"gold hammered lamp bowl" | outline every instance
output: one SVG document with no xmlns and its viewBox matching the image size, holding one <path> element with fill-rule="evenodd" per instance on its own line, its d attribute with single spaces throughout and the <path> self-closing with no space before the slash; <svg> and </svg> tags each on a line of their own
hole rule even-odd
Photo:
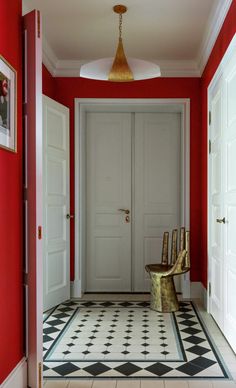
<svg viewBox="0 0 236 388">
<path fill-rule="evenodd" d="M 127 12 L 127 7 L 123 5 L 117 5 L 113 7 L 113 11 L 119 15 L 119 38 L 118 45 L 116 53 L 115 58 L 105 58 L 93 61 L 85 64 L 81 66 L 80 72 L 80 76 L 84 78 L 99 80 L 106 80 L 116 82 L 131 82 L 129 81 L 148 79 L 152 78 L 159 77 L 161 74 L 159 66 L 153 63 L 146 61 L 134 58 L 126 58 L 122 38 L 122 28 L 123 14 Z"/>
<path fill-rule="evenodd" d="M 127 13 L 127 7 L 122 5 L 118 5 L 113 8 L 114 12 L 119 14 L 119 40 L 117 49 L 114 61 L 108 77 L 109 81 L 121 82 L 124 81 L 130 81 L 134 80 L 134 77 L 126 58 L 123 46 L 122 37 L 122 16 L 126 11 Z"/>
</svg>

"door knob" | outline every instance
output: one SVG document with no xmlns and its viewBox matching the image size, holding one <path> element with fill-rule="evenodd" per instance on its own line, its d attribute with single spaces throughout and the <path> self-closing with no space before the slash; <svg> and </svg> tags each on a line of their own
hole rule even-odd
<svg viewBox="0 0 236 388">
<path fill-rule="evenodd" d="M 68 219 L 74 218 L 74 215 L 72 214 L 67 214 L 66 217 Z"/>
<path fill-rule="evenodd" d="M 118 209 L 118 210 L 123 212 L 128 215 L 129 213 L 130 215 L 130 210 L 128 209 Z"/>
<path fill-rule="evenodd" d="M 221 223 L 225 224 L 226 220 L 225 221 L 225 217 L 221 219 L 218 219 L 217 217 L 216 221 L 217 223 Z"/>
</svg>

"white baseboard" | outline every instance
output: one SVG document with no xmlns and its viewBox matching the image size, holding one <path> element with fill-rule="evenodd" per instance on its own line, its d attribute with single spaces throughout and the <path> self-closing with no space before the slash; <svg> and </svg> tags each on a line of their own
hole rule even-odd
<svg viewBox="0 0 236 388">
<path fill-rule="evenodd" d="M 71 294 L 70 294 L 72 298 L 81 298 L 82 296 L 81 285 L 81 281 L 79 280 L 73 280 L 75 281 L 71 281 L 70 286 L 70 288 Z"/>
<path fill-rule="evenodd" d="M 23 358 L 17 365 L 1 385 L 2 388 L 27 388 L 27 363 L 25 358 Z"/>
<path fill-rule="evenodd" d="M 207 291 L 204 287 L 201 282 L 190 282 L 190 296 L 189 294 L 189 290 L 184 296 L 183 294 L 183 299 L 189 299 L 189 297 L 192 299 L 200 299 L 202 302 L 205 308 L 206 308 L 207 304 Z M 76 281 L 71 281 L 70 285 L 71 297 L 74 298 L 82 298 L 81 281 L 79 280 L 74 280 Z"/>
<path fill-rule="evenodd" d="M 207 290 L 203 285 L 203 305 L 206 311 L 208 311 L 208 303 L 207 297 L 208 293 L 207 295 Z"/>
<path fill-rule="evenodd" d="M 205 288 L 203 286 L 201 282 L 191 282 L 191 299 L 200 299 L 204 304 L 204 292 Z"/>
</svg>

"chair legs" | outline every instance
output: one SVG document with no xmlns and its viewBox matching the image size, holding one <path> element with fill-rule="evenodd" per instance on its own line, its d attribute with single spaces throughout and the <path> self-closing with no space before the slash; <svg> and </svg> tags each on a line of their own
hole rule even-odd
<svg viewBox="0 0 236 388">
<path fill-rule="evenodd" d="M 174 283 L 173 276 L 167 277 L 162 277 L 157 275 L 159 274 L 150 271 L 151 281 L 152 282 L 151 289 L 151 293 L 150 308 L 156 311 L 163 312 L 173 312 L 179 310 L 179 305 L 177 297 Z"/>
</svg>

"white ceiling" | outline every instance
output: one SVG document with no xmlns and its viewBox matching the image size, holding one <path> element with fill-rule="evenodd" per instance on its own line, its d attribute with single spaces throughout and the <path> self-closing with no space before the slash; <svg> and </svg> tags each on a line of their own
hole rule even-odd
<svg viewBox="0 0 236 388">
<path fill-rule="evenodd" d="M 160 64 L 163 76 L 200 76 L 232 0 L 121 0 L 129 8 L 123 19 L 123 42 L 127 56 L 153 61 Z M 44 63 L 55 76 L 78 76 L 81 63 L 101 58 L 114 56 L 116 50 L 118 35 L 118 16 L 113 12 L 112 7 L 120 2 L 116 0 L 23 0 L 23 14 L 36 8 L 41 11 L 43 19 L 43 31 L 44 35 L 43 48 Z"/>
</svg>

